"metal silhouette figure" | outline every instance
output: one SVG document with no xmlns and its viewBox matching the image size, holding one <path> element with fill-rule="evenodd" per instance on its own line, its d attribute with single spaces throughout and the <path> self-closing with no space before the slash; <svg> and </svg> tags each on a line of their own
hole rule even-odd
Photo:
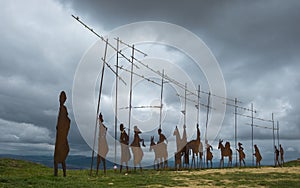
<svg viewBox="0 0 300 188">
<path fill-rule="evenodd" d="M 167 168 L 168 166 L 168 158 L 167 145 L 165 142 L 165 141 L 167 142 L 167 140 L 165 136 L 161 133 L 161 129 L 158 129 L 159 139 L 159 140 L 156 145 L 155 141 L 154 143 L 154 136 L 151 136 L 151 140 L 149 152 L 150 151 L 154 150 L 155 155 L 154 164 L 154 170 L 156 165 L 157 167 L 157 169 L 162 168 Z"/>
<path fill-rule="evenodd" d="M 106 173 L 106 156 L 109 150 L 106 138 L 107 128 L 103 123 L 103 117 L 101 113 L 100 112 L 99 119 L 99 128 L 98 145 L 97 163 L 96 174 L 98 175 L 99 166 L 102 160 L 103 166 L 103 170 L 105 175 Z"/>
<path fill-rule="evenodd" d="M 154 141 L 154 136 L 151 136 L 150 147 L 149 151 L 152 152 L 150 151 L 154 150 L 155 156 L 153 165 L 154 169 L 159 169 L 160 165 L 162 162 L 162 157 L 161 153 L 160 153 L 157 145 Z"/>
<path fill-rule="evenodd" d="M 256 144 L 254 145 L 255 153 L 253 154 L 256 158 L 256 167 L 260 167 L 260 162 L 262 159 L 262 157 L 258 148 Z"/>
<path fill-rule="evenodd" d="M 57 132 L 56 133 L 56 138 L 54 154 L 54 176 L 58 176 L 58 164 L 61 163 L 62 165 L 63 171 L 63 175 L 65 178 L 66 174 L 66 163 L 65 161 L 68 155 L 69 151 L 69 147 L 67 138 L 70 127 L 70 123 L 71 121 L 68 116 L 68 112 L 66 107 L 64 104 L 67 98 L 65 93 L 63 90 L 60 94 L 59 98 L 60 106 L 59 111 L 56 128 Z"/>
<path fill-rule="evenodd" d="M 196 165 L 195 158 L 195 154 L 198 158 L 199 151 L 200 141 L 200 132 L 198 123 L 196 127 L 197 129 L 197 136 L 196 140 L 192 140 L 188 142 L 186 146 L 187 152 L 188 154 L 191 149 L 192 151 L 192 162 L 190 167 L 192 168 L 192 167 L 194 163 L 194 169 Z"/>
<path fill-rule="evenodd" d="M 164 161 L 161 161 L 161 166 L 163 162 L 163 168 L 168 168 L 168 156 L 167 147 L 168 141 L 164 134 L 162 134 L 162 130 L 160 128 L 158 129 L 159 141 L 157 143 L 159 150 L 159 154 L 160 152 L 164 159 Z"/>
<path fill-rule="evenodd" d="M 181 169 L 182 167 L 182 156 L 185 155 L 183 156 L 188 156 L 186 148 L 186 141 L 184 137 L 182 138 L 181 138 L 177 125 L 174 131 L 173 136 L 177 137 L 176 138 L 176 142 L 177 150 L 175 153 L 175 169 Z"/>
<path fill-rule="evenodd" d="M 239 166 L 241 167 L 243 161 L 243 165 L 246 166 L 245 164 L 245 160 L 244 160 L 246 156 L 243 150 L 245 149 L 242 147 L 242 143 L 239 142 L 238 144 L 239 148 L 235 150 L 237 150 L 239 154 Z"/>
<path fill-rule="evenodd" d="M 185 124 L 183 127 L 184 128 L 183 130 L 182 143 L 184 146 L 183 150 L 184 149 L 185 149 L 184 154 L 184 164 L 185 168 L 188 168 L 189 166 L 189 153 L 187 149 L 186 150 L 187 141 L 186 126 Z"/>
<path fill-rule="evenodd" d="M 129 137 L 125 130 L 125 129 L 123 124 L 120 124 L 120 129 L 121 133 L 120 136 L 121 152 L 120 170 L 120 172 L 121 174 L 123 166 L 123 163 L 125 163 L 126 167 L 126 173 L 128 173 L 128 162 L 131 158 L 131 156 L 128 144 L 129 144 Z"/>
<path fill-rule="evenodd" d="M 142 173 L 142 170 L 141 161 L 144 155 L 140 145 L 140 142 L 142 142 L 143 147 L 145 147 L 144 143 L 144 139 L 141 139 L 139 136 L 140 133 L 143 133 L 136 127 L 138 126 L 134 126 L 134 139 L 132 143 L 130 144 L 132 151 L 132 152 L 134 156 L 134 170 L 136 170 L 136 166 L 138 165 L 140 166 L 140 170 Z"/>
<path fill-rule="evenodd" d="M 279 154 L 280 152 L 277 148 L 275 144 L 274 148 L 275 152 L 274 150 L 275 156 L 275 168 L 278 164 L 278 166 L 281 166 L 279 160 Z"/>
<path fill-rule="evenodd" d="M 165 164 L 163 167 L 163 165 L 165 160 L 167 160 L 167 156 L 165 151 L 164 150 L 163 145 L 159 144 L 156 144 L 154 141 L 154 136 L 151 136 L 151 140 L 150 147 L 149 151 L 152 151 L 153 150 L 155 154 L 154 165 L 154 169 L 158 169 L 157 170 L 160 168 L 164 168 L 162 167 L 166 168 Z"/>
<path fill-rule="evenodd" d="M 210 150 L 210 149 L 213 150 L 213 148 L 209 143 L 208 145 L 208 140 L 205 140 L 206 148 L 206 164 L 208 169 L 208 161 L 210 161 L 210 168 L 214 167 L 213 166 L 212 159 L 213 159 L 213 155 L 211 151 Z"/>
<path fill-rule="evenodd" d="M 199 149 L 199 159 L 200 157 L 199 164 L 200 162 L 199 168 L 203 168 L 203 144 L 200 140 Z"/>
<path fill-rule="evenodd" d="M 282 168 L 284 164 L 284 151 L 280 143 L 280 161 Z"/>
<path fill-rule="evenodd" d="M 228 167 L 232 165 L 232 151 L 230 147 L 230 143 L 228 142 L 225 143 L 225 148 L 222 143 L 223 141 L 224 140 L 219 140 L 218 150 L 219 149 L 221 150 L 221 154 L 220 167 L 224 167 L 224 157 L 229 157 L 228 165 L 227 165 Z"/>
</svg>

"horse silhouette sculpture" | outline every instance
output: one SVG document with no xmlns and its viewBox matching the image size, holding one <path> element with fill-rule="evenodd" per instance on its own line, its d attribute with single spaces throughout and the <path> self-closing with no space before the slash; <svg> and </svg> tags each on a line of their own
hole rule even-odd
<svg viewBox="0 0 300 188">
<path fill-rule="evenodd" d="M 192 151 L 192 162 L 190 167 L 192 168 L 192 167 L 194 163 L 194 169 L 196 165 L 195 160 L 195 155 L 196 155 L 198 159 L 199 150 L 200 142 L 200 132 L 198 123 L 196 127 L 197 129 L 197 136 L 196 140 L 192 140 L 187 143 L 186 147 L 188 154 L 191 149 Z"/>
<path fill-rule="evenodd" d="M 173 136 L 177 137 L 176 138 L 176 142 L 177 150 L 175 153 L 175 169 L 181 169 L 182 167 L 182 155 L 188 155 L 188 153 L 186 149 L 186 142 L 185 138 L 181 138 L 179 131 L 177 125 L 174 131 Z M 186 161 L 185 162 L 186 164 Z"/>
<path fill-rule="evenodd" d="M 166 146 L 161 143 L 156 144 L 154 141 L 154 136 L 151 136 L 151 140 L 149 152 L 150 151 L 154 150 L 155 155 L 154 164 L 154 169 L 155 169 L 157 165 L 157 169 L 165 167 L 163 168 L 166 168 L 167 167 L 165 161 L 167 161 L 168 157 L 167 153 L 167 149 Z M 163 165 L 164 163 L 164 167 Z"/>
<path fill-rule="evenodd" d="M 245 167 L 245 160 L 244 160 L 246 155 L 245 154 L 243 150 L 245 149 L 242 147 L 242 143 L 239 142 L 238 144 L 239 148 L 235 150 L 237 150 L 239 154 L 239 164 L 241 168 L 241 163 L 242 161 Z"/>
<path fill-rule="evenodd" d="M 184 149 L 183 153 L 184 157 L 184 167 L 187 168 L 188 168 L 189 164 L 189 153 L 186 148 L 187 142 L 186 126 L 185 124 L 183 127 L 184 128 L 183 131 L 183 135 L 181 141 L 182 139 L 182 145 L 184 146 L 183 150 Z"/>
<path fill-rule="evenodd" d="M 254 145 L 255 153 L 253 154 L 256 158 L 256 167 L 260 167 L 260 162 L 262 159 L 262 157 L 258 148 L 256 144 Z"/>
<path fill-rule="evenodd" d="M 222 143 L 223 141 L 224 140 L 219 140 L 218 150 L 219 149 L 221 150 L 221 154 L 220 167 L 224 167 L 224 157 L 229 157 L 228 166 L 228 167 L 232 165 L 232 151 L 230 147 L 230 143 L 228 142 L 225 143 L 225 148 Z"/>
<path fill-rule="evenodd" d="M 199 168 L 203 168 L 203 163 L 202 165 L 203 157 L 203 145 L 201 141 L 200 140 L 199 149 L 199 159 L 200 157 L 199 164 Z"/>
<path fill-rule="evenodd" d="M 205 140 L 206 148 L 206 164 L 208 169 L 208 161 L 210 161 L 211 169 L 213 165 L 212 163 L 213 155 L 211 151 L 209 150 L 213 150 L 213 148 L 209 143 L 208 145 L 208 140 Z"/>
<path fill-rule="evenodd" d="M 103 165 L 103 170 L 105 175 L 106 173 L 106 156 L 109 150 L 106 138 L 107 128 L 103 123 L 103 117 L 101 113 L 100 112 L 99 119 L 99 130 L 98 143 L 98 147 L 97 164 L 96 173 L 98 176 L 98 172 L 101 161 L 102 161 Z"/>
</svg>

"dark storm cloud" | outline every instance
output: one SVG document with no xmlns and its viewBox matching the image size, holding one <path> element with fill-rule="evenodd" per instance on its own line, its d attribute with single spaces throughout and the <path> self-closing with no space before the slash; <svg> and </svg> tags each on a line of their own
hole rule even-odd
<svg viewBox="0 0 300 188">
<path fill-rule="evenodd" d="M 0 85 L 1 89 L 0 96 L 0 116 L 1 142 L 7 143 L 7 148 L 4 147 L 2 152 L 11 150 L 18 151 L 22 154 L 21 147 L 25 147 L 26 143 L 30 145 L 29 149 L 35 151 L 34 146 L 43 153 L 47 152 L 54 142 L 56 120 L 59 106 L 58 95 L 61 90 L 66 90 L 68 96 L 67 105 L 72 120 L 73 118 L 71 102 L 71 93 L 72 82 L 76 67 L 76 65 L 85 49 L 93 40 L 87 37 L 78 37 L 77 44 L 81 44 L 84 48 L 74 45 L 73 40 L 75 39 L 69 33 L 81 35 L 81 30 L 77 31 L 71 23 L 67 10 L 63 10 L 60 4 L 49 1 L 45 1 L 43 7 L 39 7 L 38 2 L 32 1 L 15 3 L 11 1 L 5 1 L 1 7 L 1 27 L 0 32 L 1 38 L 0 49 Z M 73 143 L 83 142 L 73 120 L 70 135 Z M 43 145 L 48 148 L 40 150 Z"/>
<path fill-rule="evenodd" d="M 85 51 L 96 39 L 70 17 L 70 13 L 77 15 L 94 27 L 101 34 L 122 25 L 134 22 L 150 20 L 170 22 L 184 27 L 196 34 L 206 43 L 216 57 L 223 72 L 229 97 L 237 97 L 244 102 L 243 106 L 247 108 L 252 101 L 260 112 L 259 116 L 270 119 L 270 115 L 274 110 L 276 120 L 280 120 L 282 139 L 299 140 L 300 126 L 300 109 L 297 103 L 300 92 L 299 62 L 300 56 L 300 24 L 300 2 L 295 0 L 282 1 L 278 0 L 268 1 L 164 1 L 143 1 L 133 0 L 115 1 L 77 1 L 69 0 L 67 1 L 45 1 L 43 6 L 37 1 L 33 1 L 17 4 L 7 2 L 1 7 L 0 15 L 2 23 L 0 31 L 1 41 L 0 64 L 0 120 L 3 131 L 9 136 L 1 137 L 1 142 L 11 143 L 5 146 L 13 148 L 17 138 L 31 149 L 36 148 L 47 152 L 52 151 L 58 107 L 58 95 L 61 90 L 66 90 L 68 95 L 67 105 L 72 123 L 69 137 L 71 147 L 75 153 L 85 153 L 89 148 L 84 143 L 77 128 L 73 115 L 71 102 L 72 84 L 77 64 Z M 232 139 L 232 108 L 228 108 L 227 115 L 219 137 Z M 239 136 L 244 139 L 249 139 L 248 119 L 240 118 Z M 176 105 L 179 99 L 176 95 L 171 95 L 174 89 L 166 90 L 166 103 Z M 268 132 L 257 130 L 255 139 L 271 139 L 273 135 Z M 111 107 L 105 117 L 109 124 L 113 125 L 113 115 Z M 111 85 L 105 85 L 104 93 L 107 98 L 111 98 Z M 29 124 L 24 132 L 14 131 L 13 127 L 17 128 L 22 127 L 23 123 Z M 44 134 L 46 138 L 29 139 L 36 134 Z M 205 110 L 202 109 L 201 121 L 204 125 Z M 109 83 L 113 82 L 112 75 L 106 78 Z M 285 144 L 293 149 L 299 153 L 300 148 L 292 148 L 292 145 Z M 186 70 L 192 71 L 192 67 L 182 67 Z M 112 104 L 108 101 L 105 107 L 109 108 Z M 24 145 L 19 145 L 14 147 L 20 149 Z M 36 141 L 44 144 L 36 146 Z M 206 97 L 201 101 L 206 104 Z M 170 121 L 168 125 L 174 123 Z"/>
<path fill-rule="evenodd" d="M 256 109 L 262 112 L 259 116 L 270 120 L 271 113 L 275 111 L 275 120 L 282 121 L 281 134 L 282 139 L 299 139 L 298 134 L 300 132 L 299 119 L 300 110 L 296 101 L 300 93 L 299 86 L 300 79 L 298 75 L 300 54 L 300 38 L 297 33 L 300 33 L 300 23 L 299 1 L 218 1 L 144 1 L 93 1 L 83 2 L 70 0 L 67 4 L 73 8 L 76 14 L 82 15 L 95 24 L 99 24 L 111 29 L 129 23 L 138 21 L 153 20 L 170 22 L 185 27 L 199 36 L 210 48 L 218 60 L 224 75 L 228 94 L 232 98 L 237 97 L 244 102 L 242 106 L 249 108 L 252 101 Z M 220 136 L 229 138 L 233 138 L 231 127 L 233 123 L 232 108 L 228 107 L 227 114 Z M 240 118 L 240 137 L 249 140 L 251 136 L 246 123 L 250 123 L 249 119 Z M 272 133 L 257 129 L 255 139 L 272 139 Z M 173 100 L 175 104 L 176 98 L 169 98 L 168 101 Z M 258 125 L 264 122 L 257 122 Z M 289 134 L 292 130 L 293 134 Z"/>
<path fill-rule="evenodd" d="M 209 46 L 220 61 L 222 67 L 230 65 L 231 69 L 237 66 L 241 68 L 234 71 L 241 72 L 246 69 L 255 70 L 255 74 L 263 74 L 264 71 L 284 66 L 287 64 L 293 63 L 292 59 L 298 56 L 300 42 L 297 33 L 300 33 L 300 14 L 298 10 L 300 6 L 299 1 L 213 1 L 189 1 L 187 2 L 179 1 L 87 1 L 83 2 L 70 0 L 68 4 L 72 7 L 80 14 L 87 15 L 89 19 L 110 29 L 132 22 L 150 20 L 167 21 L 185 27 L 200 36 Z"/>
</svg>

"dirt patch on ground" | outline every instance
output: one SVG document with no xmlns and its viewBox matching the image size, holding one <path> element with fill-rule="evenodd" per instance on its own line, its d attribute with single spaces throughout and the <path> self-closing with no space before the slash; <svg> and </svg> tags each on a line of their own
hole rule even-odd
<svg viewBox="0 0 300 188">
<path fill-rule="evenodd" d="M 282 168 L 278 167 L 277 168 L 271 167 L 263 167 L 259 168 L 237 168 L 215 169 L 196 170 L 190 171 L 181 171 L 173 172 L 173 181 L 183 181 L 187 183 L 188 187 L 198 187 L 202 186 L 206 187 L 251 187 L 255 186 L 264 187 L 268 187 L 269 183 L 284 182 L 295 177 L 300 177 L 300 167 L 286 167 Z M 257 180 L 256 182 L 252 182 L 253 180 L 255 181 L 256 177 L 262 177 L 266 175 L 266 179 L 261 180 Z M 279 175 L 275 174 L 282 174 L 285 176 Z M 273 178 L 273 175 L 277 175 Z M 239 182 L 243 182 L 240 185 Z M 241 174 L 241 176 L 237 176 Z M 268 176 L 271 175 L 272 177 Z"/>
</svg>

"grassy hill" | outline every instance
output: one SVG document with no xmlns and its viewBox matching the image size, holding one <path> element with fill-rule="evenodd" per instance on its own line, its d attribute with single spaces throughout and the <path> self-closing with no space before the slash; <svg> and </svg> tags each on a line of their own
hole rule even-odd
<svg viewBox="0 0 300 188">
<path fill-rule="evenodd" d="M 143 173 L 138 172 L 132 172 L 127 175 L 116 173 L 112 170 L 109 170 L 105 176 L 101 170 L 98 176 L 89 176 L 89 170 L 68 170 L 66 178 L 62 177 L 62 171 L 59 171 L 59 177 L 53 177 L 53 169 L 52 169 L 42 165 L 20 160 L 8 159 L 0 159 L 0 187 L 183 187 L 207 186 L 222 187 L 236 187 L 240 186 L 245 187 L 251 187 L 255 186 L 266 187 L 300 187 L 300 162 L 299 160 L 286 163 L 288 167 L 280 168 L 269 167 L 255 168 L 236 168 L 214 169 L 183 171 L 164 171 L 144 170 Z"/>
</svg>

